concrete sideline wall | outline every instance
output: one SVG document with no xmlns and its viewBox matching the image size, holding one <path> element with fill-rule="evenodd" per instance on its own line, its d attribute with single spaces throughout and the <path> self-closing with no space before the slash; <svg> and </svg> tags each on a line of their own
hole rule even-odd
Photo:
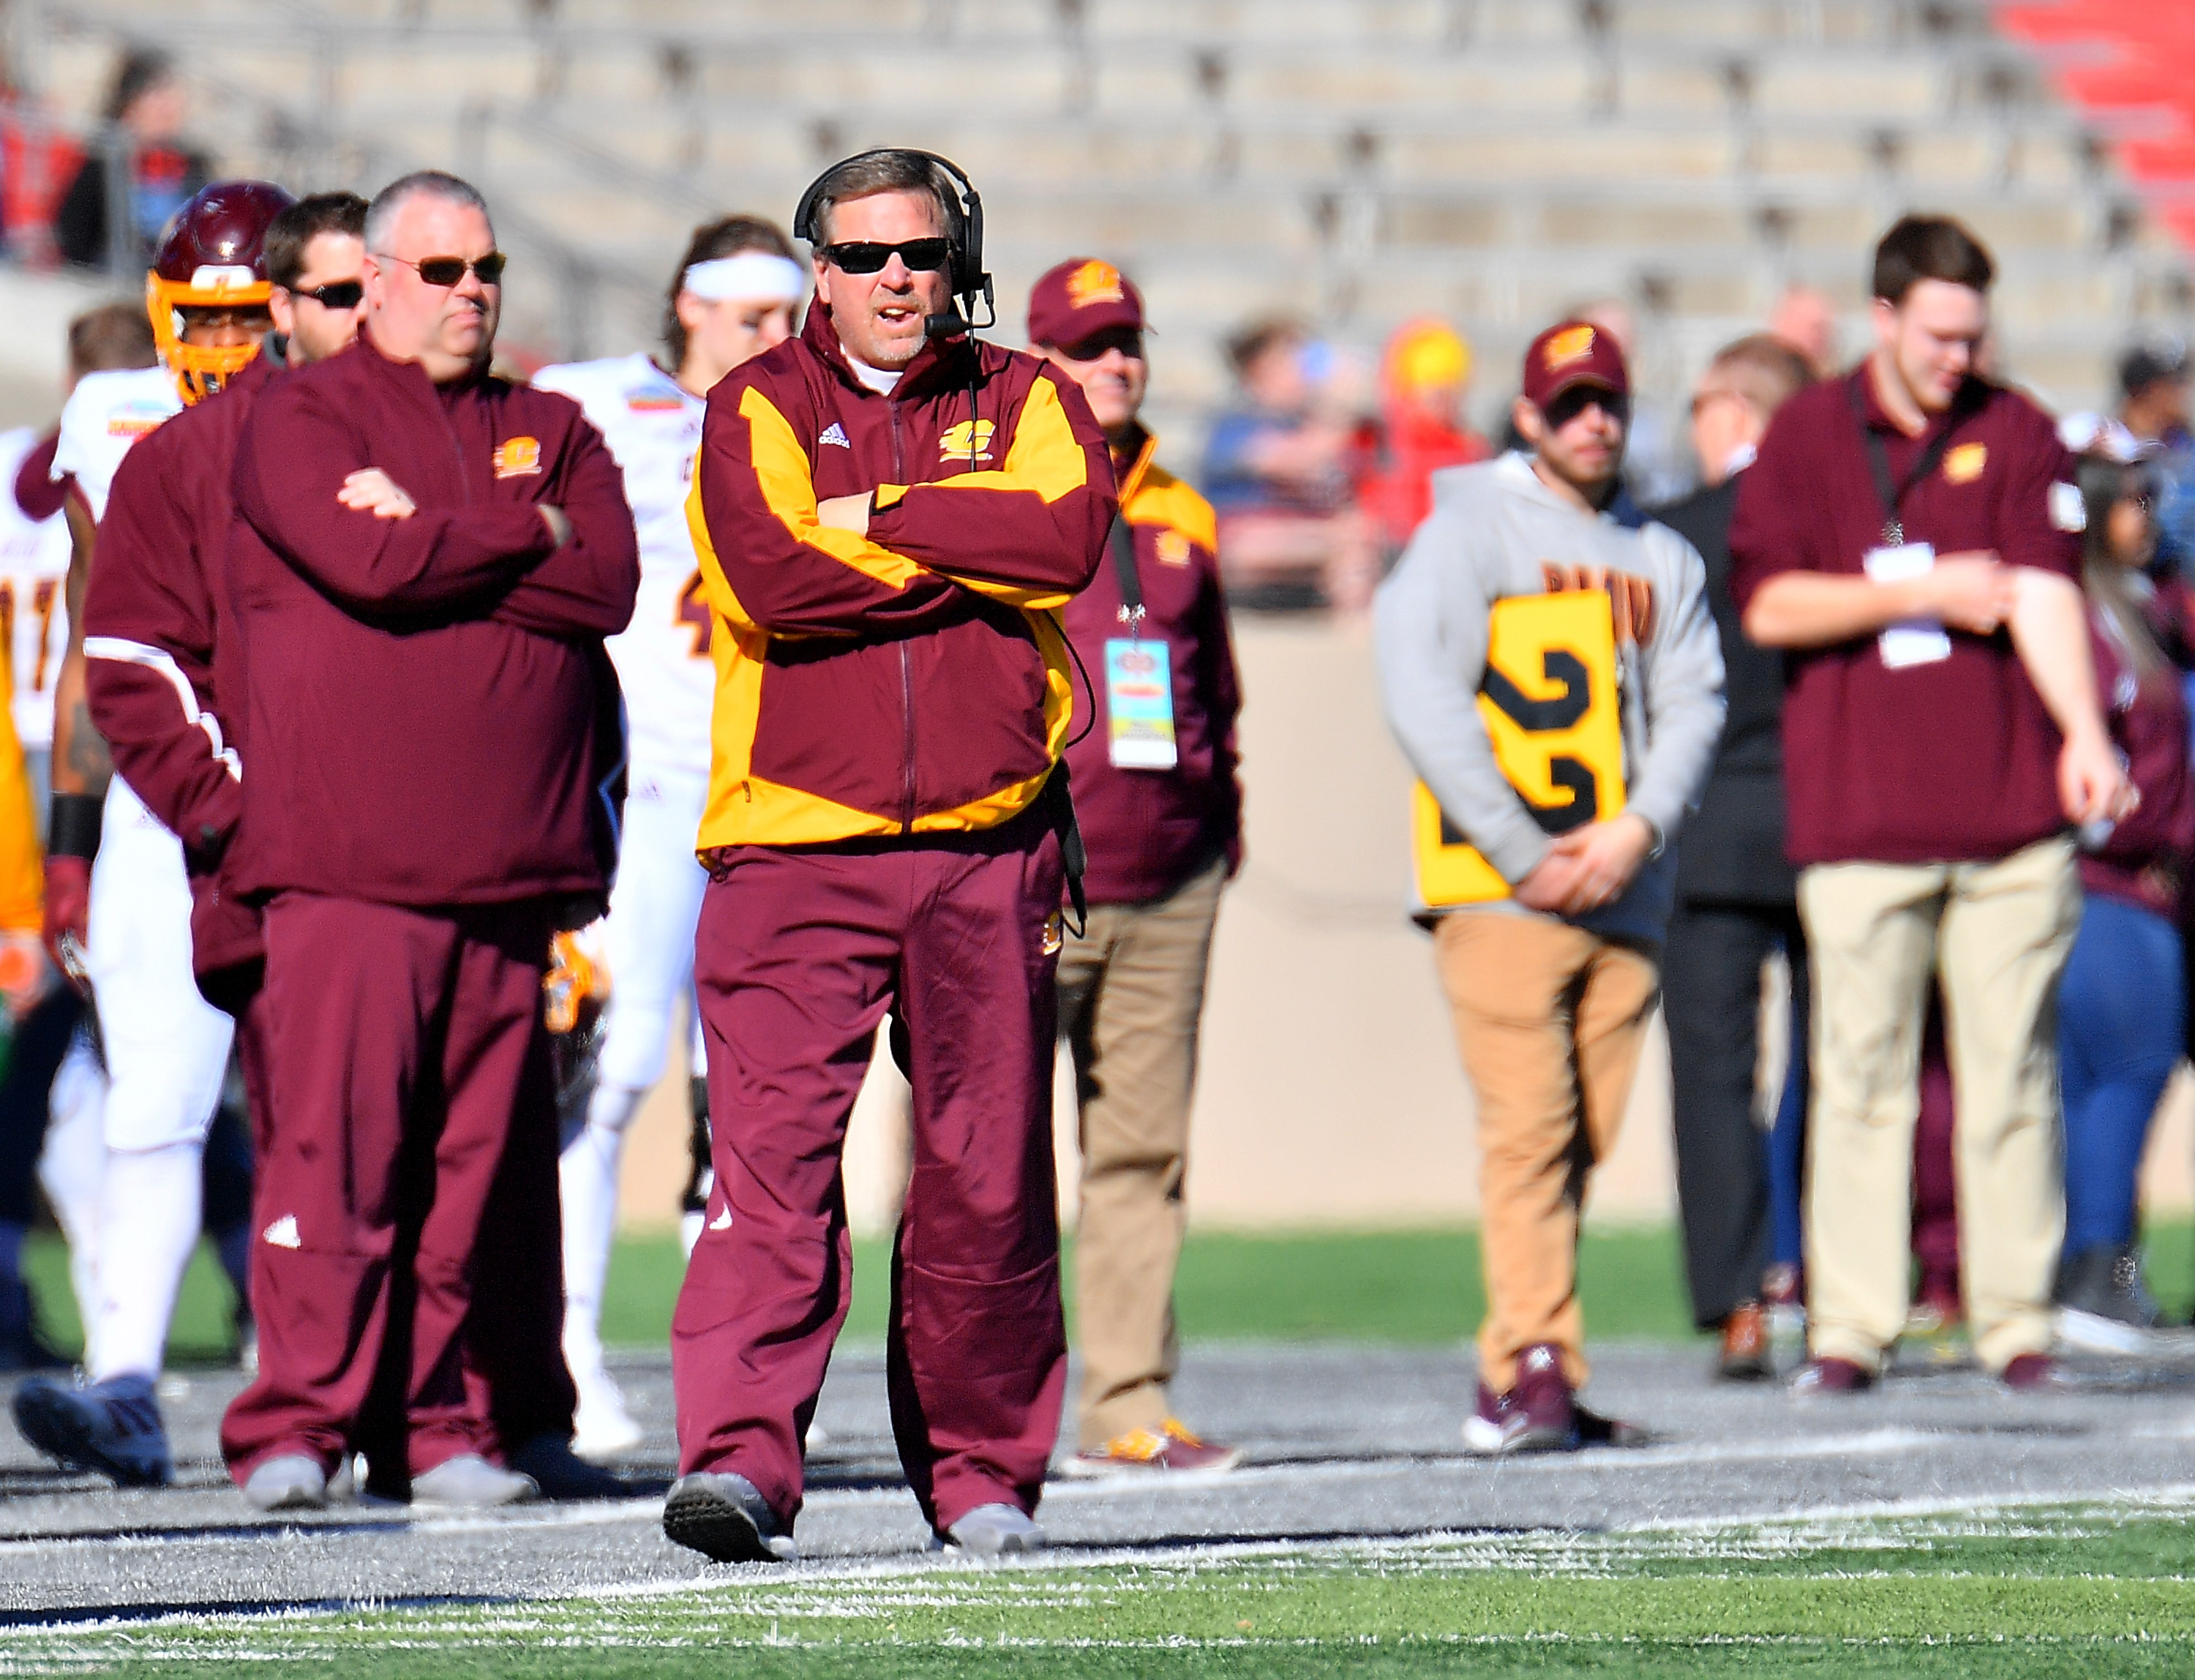
<svg viewBox="0 0 2195 1680">
<path fill-rule="evenodd" d="M 1210 990 L 1187 1198 L 1195 1223 L 1228 1227 L 1380 1227 L 1467 1223 L 1478 1211 L 1473 1107 L 1434 975 L 1428 939 L 1406 920 L 1408 771 L 1380 717 L 1368 628 L 1243 618 L 1236 627 L 1247 699 L 1243 728 L 1248 864 L 1223 903 Z M 1658 1023 L 1615 1152 L 1596 1176 L 1591 1220 L 1660 1223 L 1675 1217 L 1666 1051 Z M 904 1175 L 904 1087 L 888 1065 L 873 1071 L 852 1128 L 847 1171 L 850 1211 L 863 1230 L 889 1229 Z M 683 1080 L 665 1082 L 637 1124 L 622 1211 L 629 1227 L 660 1226 L 671 1219 L 684 1174 Z M 2169 1094 L 2151 1146 L 2144 1188 L 2152 1211 L 2184 1212 L 2195 1204 L 2195 1087 L 2183 1072 Z M 1072 1215 L 1074 1127 L 1071 1091 L 1062 1082 L 1057 1111 L 1063 1206 Z"/>
</svg>

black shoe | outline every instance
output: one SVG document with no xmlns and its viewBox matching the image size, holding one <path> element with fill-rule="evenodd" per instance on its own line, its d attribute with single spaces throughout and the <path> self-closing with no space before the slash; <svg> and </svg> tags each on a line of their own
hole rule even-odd
<svg viewBox="0 0 2195 1680">
<path fill-rule="evenodd" d="M 717 1562 L 758 1563 L 796 1561 L 798 1554 L 792 1540 L 753 1485 L 738 1474 L 696 1472 L 680 1478 L 671 1489 L 662 1517 L 665 1536 L 675 1543 L 700 1551 Z"/>
<path fill-rule="evenodd" d="M 544 1498 L 555 1501 L 619 1499 L 631 1497 L 632 1491 L 615 1475 L 576 1457 L 568 1441 L 550 1433 L 534 1436 L 508 1456 L 508 1468 L 533 1478 Z"/>
<path fill-rule="evenodd" d="M 2146 1350 L 2162 1323 L 2163 1313 L 2145 1286 L 2139 1249 L 2130 1244 L 2099 1244 L 2062 1261 L 2054 1299 L 2058 1308 L 2056 1330 L 2060 1342 L 2071 1349 L 2107 1354 L 2132 1354 Z"/>
</svg>

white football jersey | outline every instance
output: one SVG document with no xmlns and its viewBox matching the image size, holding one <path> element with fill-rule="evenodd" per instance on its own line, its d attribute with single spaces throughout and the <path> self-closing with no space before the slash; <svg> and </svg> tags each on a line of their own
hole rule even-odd
<svg viewBox="0 0 2195 1680">
<path fill-rule="evenodd" d="M 642 574 L 630 628 L 606 642 L 624 690 L 634 766 L 708 772 L 715 673 L 709 655 L 711 624 L 685 510 L 706 407 L 643 353 L 629 356 L 551 367 L 537 372 L 534 385 L 574 398 L 602 435 L 620 468 L 636 526 Z"/>
<path fill-rule="evenodd" d="M 112 482 L 124 456 L 137 440 L 181 410 L 182 402 L 172 376 L 162 367 L 94 372 L 79 380 L 64 408 L 53 471 L 55 480 L 73 473 L 95 519 L 103 518 Z"/>
<path fill-rule="evenodd" d="M 32 521 L 17 505 L 11 488 L 25 459 L 41 440 L 36 429 L 22 428 L 0 434 L 0 637 L 6 644 L 13 673 L 12 713 L 17 734 L 26 752 L 49 749 L 53 737 L 53 688 L 67 643 L 66 581 L 72 542 L 65 517 L 57 513 L 43 521 Z"/>
</svg>

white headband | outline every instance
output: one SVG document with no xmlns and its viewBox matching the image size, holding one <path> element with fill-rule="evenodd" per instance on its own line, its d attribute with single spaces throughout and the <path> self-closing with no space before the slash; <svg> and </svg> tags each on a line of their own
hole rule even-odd
<svg viewBox="0 0 2195 1680">
<path fill-rule="evenodd" d="M 806 292 L 806 274 L 794 260 L 768 252 L 749 249 L 729 257 L 694 263 L 685 270 L 681 288 L 711 302 L 729 299 L 798 301 Z"/>
</svg>

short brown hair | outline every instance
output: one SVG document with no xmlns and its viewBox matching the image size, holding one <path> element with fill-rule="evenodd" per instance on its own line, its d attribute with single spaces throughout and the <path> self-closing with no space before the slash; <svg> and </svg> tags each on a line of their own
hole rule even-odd
<svg viewBox="0 0 2195 1680">
<path fill-rule="evenodd" d="M 1910 215 L 1900 219 L 1884 237 L 1875 253 L 1873 295 L 1894 305 L 1901 304 L 1913 286 L 1924 280 L 1940 280 L 1986 292 L 1993 282 L 1996 267 L 1987 249 L 1961 223 L 1951 217 Z"/>
<path fill-rule="evenodd" d="M 966 237 L 961 199 L 952 179 L 939 165 L 915 151 L 884 147 L 847 159 L 827 172 L 817 186 L 810 217 L 817 249 L 831 242 L 829 226 L 832 212 L 838 202 L 895 191 L 927 193 L 937 205 L 940 231 L 948 238 L 956 256 L 966 251 Z"/>
<path fill-rule="evenodd" d="M 68 329 L 68 360 L 72 376 L 79 378 L 97 372 L 147 367 L 156 365 L 158 355 L 151 323 L 142 304 L 118 301 L 97 306 L 72 318 Z"/>
<path fill-rule="evenodd" d="M 1700 382 L 1702 390 L 1711 384 L 1737 395 L 1767 419 L 1791 396 L 1812 382 L 1812 372 L 1804 356 L 1786 343 L 1768 333 L 1756 333 L 1735 340 L 1715 353 Z"/>
<path fill-rule="evenodd" d="M 309 195 L 281 210 L 270 223 L 262 244 L 269 283 L 291 292 L 306 270 L 306 251 L 313 240 L 326 234 L 344 234 L 363 240 L 367 202 L 355 193 L 339 191 Z"/>
<path fill-rule="evenodd" d="M 1311 333 L 1303 321 L 1293 317 L 1270 317 L 1254 321 L 1226 339 L 1224 348 L 1230 363 L 1238 378 L 1246 376 L 1252 367 L 1278 344 L 1306 342 Z"/>
<path fill-rule="evenodd" d="M 677 314 L 677 301 L 684 286 L 686 272 L 697 263 L 730 257 L 746 251 L 758 251 L 797 260 L 793 246 L 782 231 L 766 218 L 748 215 L 732 215 L 698 226 L 667 287 L 661 332 L 674 375 L 683 362 L 688 336 Z"/>
</svg>

